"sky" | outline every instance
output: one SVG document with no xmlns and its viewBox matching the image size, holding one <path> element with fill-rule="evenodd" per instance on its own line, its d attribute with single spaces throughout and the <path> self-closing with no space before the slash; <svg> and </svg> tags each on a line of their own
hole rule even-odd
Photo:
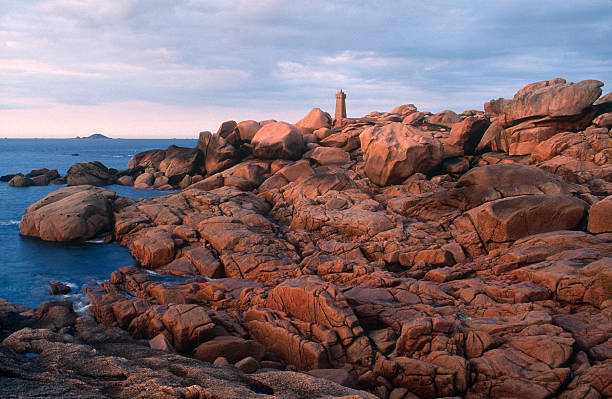
<svg viewBox="0 0 612 399">
<path fill-rule="evenodd" d="M 0 0 L 0 137 L 70 137 L 99 133 L 112 137 L 141 138 L 173 137 L 194 138 L 203 130 L 215 131 L 224 120 L 273 119 L 296 122 L 315 106 L 334 114 L 335 94 L 341 88 L 347 93 L 347 116 L 356 118 L 374 111 L 388 111 L 398 105 L 412 103 L 423 111 L 483 109 L 483 103 L 493 98 L 509 98 L 527 83 L 561 77 L 574 82 L 592 78 L 605 82 L 604 94 L 612 90 L 612 0 L 493 0 L 466 1 L 324 0 L 297 1 L 277 0 Z"/>
</svg>

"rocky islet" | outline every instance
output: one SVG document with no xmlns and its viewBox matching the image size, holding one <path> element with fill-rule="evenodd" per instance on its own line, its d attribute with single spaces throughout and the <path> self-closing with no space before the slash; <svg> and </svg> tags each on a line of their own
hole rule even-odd
<svg viewBox="0 0 612 399">
<path fill-rule="evenodd" d="M 76 241 L 107 234 L 128 248 L 143 268 L 121 267 L 106 282 L 86 287 L 92 318 L 71 316 L 69 311 L 34 310 L 32 314 L 5 303 L 1 321 L 6 337 L 2 352 L 7 362 L 16 362 L 16 353 L 40 353 L 13 376 L 26 382 L 32 375 L 58 367 L 55 352 L 71 350 L 66 365 L 76 376 L 67 389 L 87 384 L 94 398 L 113 382 L 115 396 L 130 395 L 130 380 L 171 397 L 206 397 L 212 395 L 209 372 L 232 397 L 249 397 L 254 391 L 292 398 L 306 385 L 309 397 L 379 397 L 387 399 L 452 397 L 481 398 L 612 398 L 612 181 L 609 95 L 600 98 L 602 82 L 553 80 L 529 84 L 509 100 L 492 100 L 480 111 L 425 113 L 410 104 L 359 118 L 335 118 L 316 108 L 295 125 L 273 121 L 224 122 L 217 133 L 202 132 L 197 147 L 147 151 L 132 158 L 125 172 L 109 171 L 97 163 L 79 164 L 65 179 L 80 184 L 58 190 L 29 207 L 20 223 L 21 233 L 55 241 Z M 165 197 L 133 201 L 96 186 L 115 181 L 129 175 L 137 188 L 182 189 Z M 182 277 L 171 283 L 156 282 L 144 269 Z M 80 356 L 91 364 L 106 364 L 96 374 L 76 363 Z M 322 378 L 347 386 L 328 385 Z"/>
</svg>

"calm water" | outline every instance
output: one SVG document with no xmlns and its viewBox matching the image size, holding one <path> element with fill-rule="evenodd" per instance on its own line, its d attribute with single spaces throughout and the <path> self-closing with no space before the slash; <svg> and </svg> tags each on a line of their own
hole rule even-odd
<svg viewBox="0 0 612 399">
<path fill-rule="evenodd" d="M 14 303 L 32 307 L 50 299 L 48 284 L 53 279 L 68 283 L 74 291 L 79 291 L 84 284 L 108 279 L 111 272 L 118 267 L 135 263 L 128 250 L 115 244 L 96 244 L 92 243 L 76 244 L 51 243 L 19 235 L 18 223 L 24 211 L 29 205 L 62 186 L 55 185 L 21 188 L 11 187 L 2 181 L 0 188 L 0 297 Z M 110 168 L 125 169 L 131 156 L 139 152 L 156 148 L 166 148 L 171 144 L 194 148 L 198 140 L 171 139 L 163 140 L 126 140 L 122 139 L 104 140 L 70 139 L 0 139 L 0 175 L 22 172 L 27 174 L 30 170 L 41 168 L 57 169 L 63 175 L 73 163 L 98 160 Z M 130 187 L 114 185 L 106 187 L 121 195 L 135 199 L 169 194 L 154 190 L 135 190 Z M 78 300 L 80 296 L 76 295 L 72 299 Z"/>
</svg>

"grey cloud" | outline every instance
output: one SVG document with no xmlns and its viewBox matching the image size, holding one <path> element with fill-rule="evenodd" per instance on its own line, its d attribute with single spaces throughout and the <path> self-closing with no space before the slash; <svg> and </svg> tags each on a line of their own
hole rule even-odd
<svg viewBox="0 0 612 399">
<path fill-rule="evenodd" d="M 566 2 L 514 0 L 457 2 L 375 1 L 313 1 L 293 3 L 279 0 L 183 1 L 157 0 L 51 0 L 29 3 L 10 1 L 0 16 L 0 47 L 3 61 L 23 60 L 46 65 L 51 69 L 25 75 L 0 65 L 0 90 L 34 98 L 49 98 L 67 104 L 91 104 L 134 100 L 183 105 L 231 106 L 292 112 L 322 103 L 332 107 L 333 94 L 340 86 L 349 93 L 349 112 L 366 112 L 410 101 L 429 110 L 479 108 L 490 98 L 509 95 L 528 82 L 562 76 L 573 81 L 589 78 L 612 82 L 612 50 L 609 45 L 612 29 L 608 23 L 612 2 L 602 0 Z"/>
</svg>

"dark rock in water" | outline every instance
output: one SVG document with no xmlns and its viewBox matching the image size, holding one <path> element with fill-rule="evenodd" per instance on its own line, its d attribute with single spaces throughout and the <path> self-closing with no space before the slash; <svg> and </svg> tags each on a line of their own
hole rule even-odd
<svg viewBox="0 0 612 399">
<path fill-rule="evenodd" d="M 104 186 L 113 183 L 113 173 L 101 163 L 97 161 L 92 162 L 84 163 L 79 163 L 72 165 L 66 174 L 66 181 L 69 186 L 86 185 Z"/>
<path fill-rule="evenodd" d="M 0 176 L 0 182 L 9 182 L 12 178 L 16 176 L 16 174 L 10 174 L 6 175 Z"/>
<path fill-rule="evenodd" d="M 31 178 L 26 177 L 21 174 L 18 174 L 13 177 L 8 183 L 9 186 L 20 187 L 26 187 L 34 185 L 34 183 Z"/>
<path fill-rule="evenodd" d="M 78 156 L 81 154 L 77 153 L 73 153 L 70 155 L 74 156 Z"/>
<path fill-rule="evenodd" d="M 61 295 L 70 294 L 71 292 L 71 288 L 65 284 L 61 282 L 57 281 L 51 281 L 49 285 L 51 295 Z"/>
<path fill-rule="evenodd" d="M 67 187 L 55 191 L 27 208 L 19 225 L 20 231 L 22 235 L 38 237 L 47 241 L 84 241 L 105 232 L 112 230 L 112 200 L 116 198 L 116 192 L 86 185 L 85 186 Z"/>
<path fill-rule="evenodd" d="M 31 178 L 32 178 L 43 175 L 48 177 L 50 181 L 51 180 L 52 180 L 59 177 L 60 176 L 59 172 L 55 169 L 54 170 L 50 170 L 46 168 L 40 168 L 42 169 L 38 169 L 30 171 L 29 173 L 24 176 Z"/>
</svg>

